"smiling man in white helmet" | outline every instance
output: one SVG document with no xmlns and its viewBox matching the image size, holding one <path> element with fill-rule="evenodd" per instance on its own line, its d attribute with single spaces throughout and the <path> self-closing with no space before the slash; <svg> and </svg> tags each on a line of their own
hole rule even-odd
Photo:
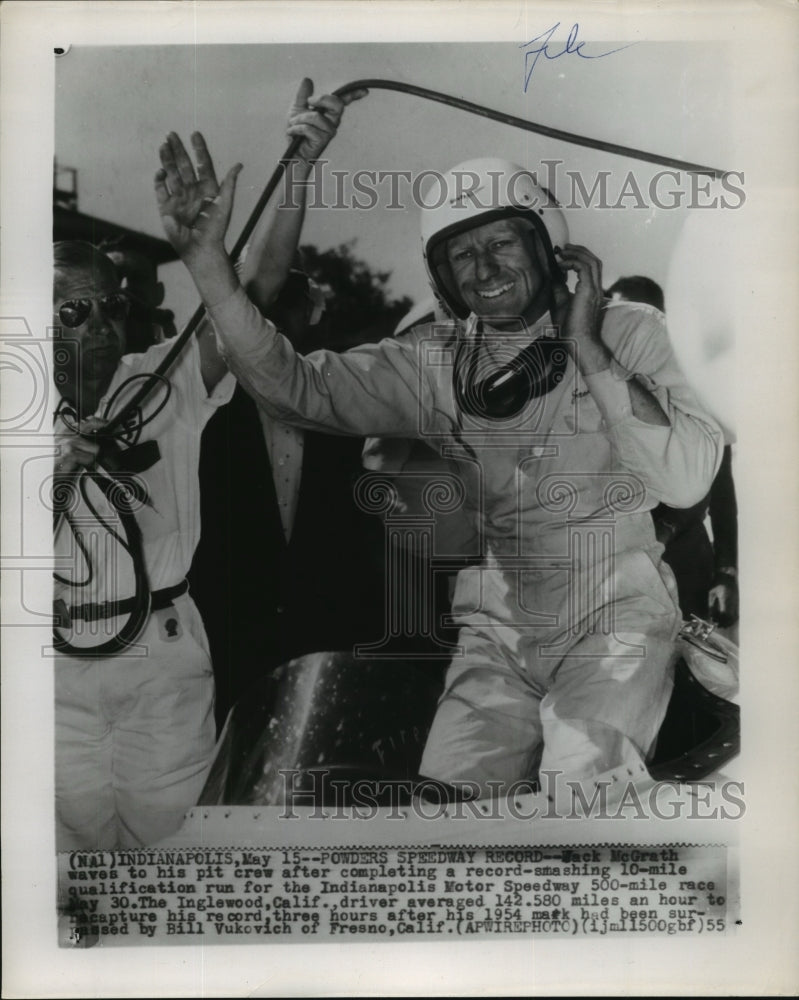
<svg viewBox="0 0 799 1000">
<path fill-rule="evenodd" d="M 337 354 L 321 351 L 301 358 L 247 300 L 222 245 L 233 199 L 234 174 L 225 179 L 214 204 L 182 204 L 180 172 L 168 164 L 155 180 L 165 230 L 198 285 L 232 370 L 263 408 L 298 426 L 360 435 L 421 439 L 456 462 L 481 548 L 479 563 L 459 572 L 453 604 L 464 654 L 453 659 L 421 764 L 421 775 L 449 784 L 467 781 L 470 794 L 497 795 L 544 772 L 566 780 L 621 782 L 647 778 L 645 761 L 663 719 L 671 688 L 672 649 L 679 622 L 673 580 L 664 565 L 648 511 L 660 501 L 684 507 L 705 495 L 721 457 L 722 434 L 702 411 L 674 361 L 661 315 L 644 307 L 603 300 L 600 260 L 585 248 L 570 244 L 563 214 L 529 172 L 504 161 L 482 160 L 463 164 L 446 175 L 423 213 L 423 250 L 432 285 L 453 319 L 443 328 L 418 327 L 403 337 Z M 200 173 L 212 170 L 206 148 L 195 146 Z M 574 295 L 565 288 L 568 270 L 578 276 Z"/>
</svg>

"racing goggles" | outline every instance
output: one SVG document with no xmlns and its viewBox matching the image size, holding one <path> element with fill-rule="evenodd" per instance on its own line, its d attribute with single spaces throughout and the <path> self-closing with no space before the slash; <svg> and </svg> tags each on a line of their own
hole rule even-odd
<svg viewBox="0 0 799 1000">
<path fill-rule="evenodd" d="M 129 299 L 121 293 L 114 293 L 110 295 L 97 298 L 82 298 L 70 299 L 62 303 L 58 309 L 59 320 L 64 327 L 74 329 L 82 325 L 88 319 L 94 303 L 98 307 L 106 318 L 113 320 L 121 320 L 127 316 L 130 305 Z"/>
<path fill-rule="evenodd" d="M 540 337 L 526 347 L 509 362 L 481 381 L 477 376 L 477 362 L 483 338 L 482 328 L 478 327 L 476 344 L 466 349 L 461 348 L 456 355 L 453 380 L 456 401 L 461 410 L 473 417 L 492 420 L 503 420 L 517 415 L 532 401 L 547 394 L 563 381 L 569 357 L 566 345 L 558 338 Z"/>
</svg>

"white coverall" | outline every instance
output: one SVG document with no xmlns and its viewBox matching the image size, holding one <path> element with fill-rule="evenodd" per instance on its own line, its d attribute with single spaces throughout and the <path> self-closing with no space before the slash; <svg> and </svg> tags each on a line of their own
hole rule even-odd
<svg viewBox="0 0 799 1000">
<path fill-rule="evenodd" d="M 184 593 L 168 608 L 153 612 L 136 644 L 118 655 L 96 659 L 59 655 L 55 661 L 56 781 L 57 850 L 129 848 L 151 844 L 176 831 L 186 810 L 195 804 L 210 765 L 215 740 L 213 675 L 204 627 L 193 601 Z M 202 381 L 198 344 L 193 337 L 168 375 L 173 391 L 164 409 L 142 431 L 140 441 L 157 440 L 162 457 L 152 467 L 138 474 L 146 485 L 152 506 L 142 506 L 134 513 L 143 537 L 143 553 L 151 592 L 177 585 L 186 577 L 199 538 L 200 521 L 198 468 L 201 432 L 216 407 L 230 401 L 236 380 L 227 373 L 209 396 Z M 75 587 L 56 582 L 54 597 L 71 606 L 130 598 L 134 593 L 131 566 L 81 500 L 70 516 L 93 555 L 93 577 L 87 586 Z M 146 353 L 124 356 L 97 411 L 101 414 L 110 395 L 132 374 L 154 371 L 172 345 L 168 342 L 151 347 Z M 55 541 L 55 554 L 63 559 L 57 573 L 68 580 L 85 580 L 86 566 L 68 524 L 62 522 Z M 87 486 L 91 502 L 112 527 L 118 520 L 97 487 Z M 163 397 L 162 387 L 144 404 L 145 416 L 153 412 Z M 121 397 L 114 412 L 143 384 L 139 379 Z M 82 628 L 109 629 L 115 622 L 103 620 Z"/>
<path fill-rule="evenodd" d="M 466 655 L 453 659 L 423 757 L 421 774 L 443 781 L 475 781 L 484 795 L 498 792 L 489 782 L 511 783 L 534 776 L 538 767 L 578 780 L 646 776 L 644 761 L 658 732 L 670 696 L 672 649 L 680 621 L 673 576 L 661 561 L 649 510 L 662 500 L 674 506 L 692 505 L 706 493 L 721 459 L 722 433 L 700 407 L 674 359 L 661 313 L 649 306 L 615 302 L 606 308 L 601 335 L 615 360 L 611 370 L 583 378 L 571 359 L 561 384 L 508 420 L 477 419 L 462 413 L 453 398 L 452 345 L 423 326 L 403 338 L 355 348 L 341 355 L 321 351 L 301 359 L 239 290 L 209 312 L 232 370 L 264 409 L 301 427 L 383 437 L 422 437 L 441 453 L 454 454 L 483 546 L 483 563 L 459 572 L 453 605 Z M 634 375 L 651 391 L 668 417 L 670 426 L 649 425 L 634 417 L 625 380 Z M 481 351 L 491 353 L 498 334 L 488 330 Z M 531 332 L 538 337 L 551 322 L 545 315 Z M 470 324 L 458 326 L 458 337 L 469 337 Z"/>
</svg>

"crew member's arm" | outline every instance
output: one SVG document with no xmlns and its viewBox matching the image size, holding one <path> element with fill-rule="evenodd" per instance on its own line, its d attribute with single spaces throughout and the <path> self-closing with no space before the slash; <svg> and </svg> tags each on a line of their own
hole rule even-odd
<svg viewBox="0 0 799 1000">
<path fill-rule="evenodd" d="M 275 208 L 263 214 L 255 229 L 239 272 L 242 284 L 248 295 L 261 311 L 268 309 L 285 283 L 297 249 L 304 219 L 308 184 L 313 167 L 337 132 L 345 107 L 368 93 L 364 90 L 356 91 L 342 98 L 330 94 L 312 98 L 313 82 L 304 77 L 288 114 L 287 134 L 302 140 L 293 159 L 287 161 L 283 179 L 283 187 Z"/>
<path fill-rule="evenodd" d="M 420 370 L 414 345 L 389 340 L 376 345 L 365 345 L 342 355 L 321 351 L 302 359 L 247 298 L 223 245 L 232 207 L 239 164 L 229 170 L 221 185 L 217 185 L 211 159 L 202 136 L 195 132 L 192 141 L 197 162 L 197 179 L 181 141 L 174 133 L 161 151 L 162 165 L 155 178 L 156 195 L 166 235 L 189 270 L 221 340 L 232 371 L 248 390 L 274 417 L 297 426 L 357 435 L 418 436 L 419 400 L 426 395 L 428 376 Z M 199 203 L 184 196 L 184 187 L 208 181 L 209 194 Z"/>
<path fill-rule="evenodd" d="M 675 507 L 688 507 L 700 501 L 708 492 L 720 462 L 723 442 L 720 429 L 702 410 L 676 364 L 663 320 L 651 313 L 643 323 L 634 312 L 626 312 L 626 327 L 621 322 L 611 344 L 603 324 L 605 303 L 602 288 L 602 262 L 584 247 L 569 244 L 557 252 L 564 271 L 575 270 L 578 280 L 574 295 L 566 299 L 569 292 L 559 291 L 561 335 L 573 342 L 575 361 L 592 396 L 602 414 L 609 439 L 626 469 L 638 476 L 657 499 Z"/>
</svg>

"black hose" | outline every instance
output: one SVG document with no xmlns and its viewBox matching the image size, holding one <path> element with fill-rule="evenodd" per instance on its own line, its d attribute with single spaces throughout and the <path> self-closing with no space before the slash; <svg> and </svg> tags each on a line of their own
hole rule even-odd
<svg viewBox="0 0 799 1000">
<path fill-rule="evenodd" d="M 341 96 L 359 89 L 386 90 L 410 94 L 462 110 L 531 132 L 570 143 L 681 170 L 692 173 L 707 174 L 717 180 L 727 172 L 718 168 L 708 167 L 584 136 L 531 122 L 463 99 L 425 88 L 400 82 L 376 79 L 365 79 L 346 84 L 334 91 L 334 95 Z"/>
<path fill-rule="evenodd" d="M 131 558 L 135 584 L 134 606 L 121 629 L 110 638 L 92 647 L 75 646 L 65 635 L 58 631 L 59 626 L 54 626 L 53 647 L 62 655 L 69 655 L 79 658 L 102 658 L 116 655 L 133 644 L 144 629 L 150 616 L 151 600 L 150 590 L 143 551 L 141 530 L 130 506 L 132 498 L 128 495 L 125 485 L 112 477 L 95 471 L 83 473 L 81 478 L 90 477 L 101 491 L 118 516 L 124 533 L 124 539 L 111 529 L 88 501 L 83 484 L 84 498 L 100 523 L 109 531 Z"/>
</svg>

